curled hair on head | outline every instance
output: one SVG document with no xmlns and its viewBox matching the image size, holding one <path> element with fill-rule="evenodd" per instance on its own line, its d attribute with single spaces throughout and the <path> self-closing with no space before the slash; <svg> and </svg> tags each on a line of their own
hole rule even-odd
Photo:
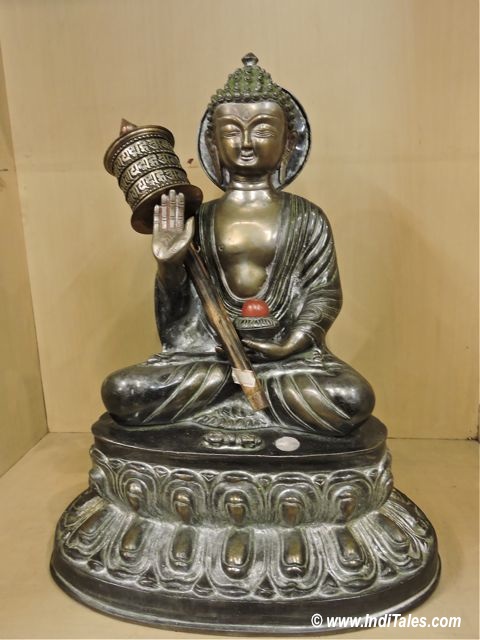
<svg viewBox="0 0 480 640">
<path fill-rule="evenodd" d="M 217 106 L 224 103 L 245 103 L 265 101 L 271 101 L 277 103 L 284 111 L 289 131 L 294 130 L 295 106 L 290 94 L 281 87 L 272 81 L 271 75 L 257 64 L 259 59 L 252 53 L 248 53 L 242 59 L 244 66 L 230 74 L 224 87 L 218 90 L 212 97 L 207 109 L 210 127 L 214 111 Z"/>
</svg>

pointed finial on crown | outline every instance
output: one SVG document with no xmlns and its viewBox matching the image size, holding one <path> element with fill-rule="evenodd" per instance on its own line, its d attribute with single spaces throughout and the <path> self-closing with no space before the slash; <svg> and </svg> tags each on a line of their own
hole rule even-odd
<svg viewBox="0 0 480 640">
<path fill-rule="evenodd" d="M 242 63 L 243 63 L 245 67 L 249 67 L 256 66 L 258 63 L 258 59 L 254 53 L 250 52 L 245 55 L 242 59 Z"/>
</svg>

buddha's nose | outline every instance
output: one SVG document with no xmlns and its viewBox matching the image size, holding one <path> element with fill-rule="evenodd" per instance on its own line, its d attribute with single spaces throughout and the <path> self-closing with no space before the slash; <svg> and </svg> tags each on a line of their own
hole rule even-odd
<svg viewBox="0 0 480 640">
<path fill-rule="evenodd" d="M 245 130 L 243 133 L 242 138 L 242 148 L 250 148 L 252 147 L 252 143 L 251 134 L 249 130 Z"/>
</svg>

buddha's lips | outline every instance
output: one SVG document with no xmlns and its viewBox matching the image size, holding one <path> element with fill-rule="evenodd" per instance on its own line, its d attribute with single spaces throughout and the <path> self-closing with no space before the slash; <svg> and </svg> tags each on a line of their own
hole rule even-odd
<svg viewBox="0 0 480 640">
<path fill-rule="evenodd" d="M 241 152 L 240 156 L 240 160 L 244 162 L 250 162 L 256 159 L 255 153 L 252 151 L 248 151 L 250 152 Z"/>
</svg>

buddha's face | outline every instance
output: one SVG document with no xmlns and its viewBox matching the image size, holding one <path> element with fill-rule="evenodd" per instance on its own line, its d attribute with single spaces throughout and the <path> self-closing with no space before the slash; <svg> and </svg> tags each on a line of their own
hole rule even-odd
<svg viewBox="0 0 480 640">
<path fill-rule="evenodd" d="M 218 150 L 220 162 L 230 173 L 242 176 L 259 176 L 273 173 L 279 166 L 285 149 L 287 128 L 285 115 L 282 108 L 276 103 L 271 101 L 265 101 L 254 103 L 225 103 L 218 106 L 213 115 L 213 120 L 215 135 L 215 142 Z"/>
</svg>

